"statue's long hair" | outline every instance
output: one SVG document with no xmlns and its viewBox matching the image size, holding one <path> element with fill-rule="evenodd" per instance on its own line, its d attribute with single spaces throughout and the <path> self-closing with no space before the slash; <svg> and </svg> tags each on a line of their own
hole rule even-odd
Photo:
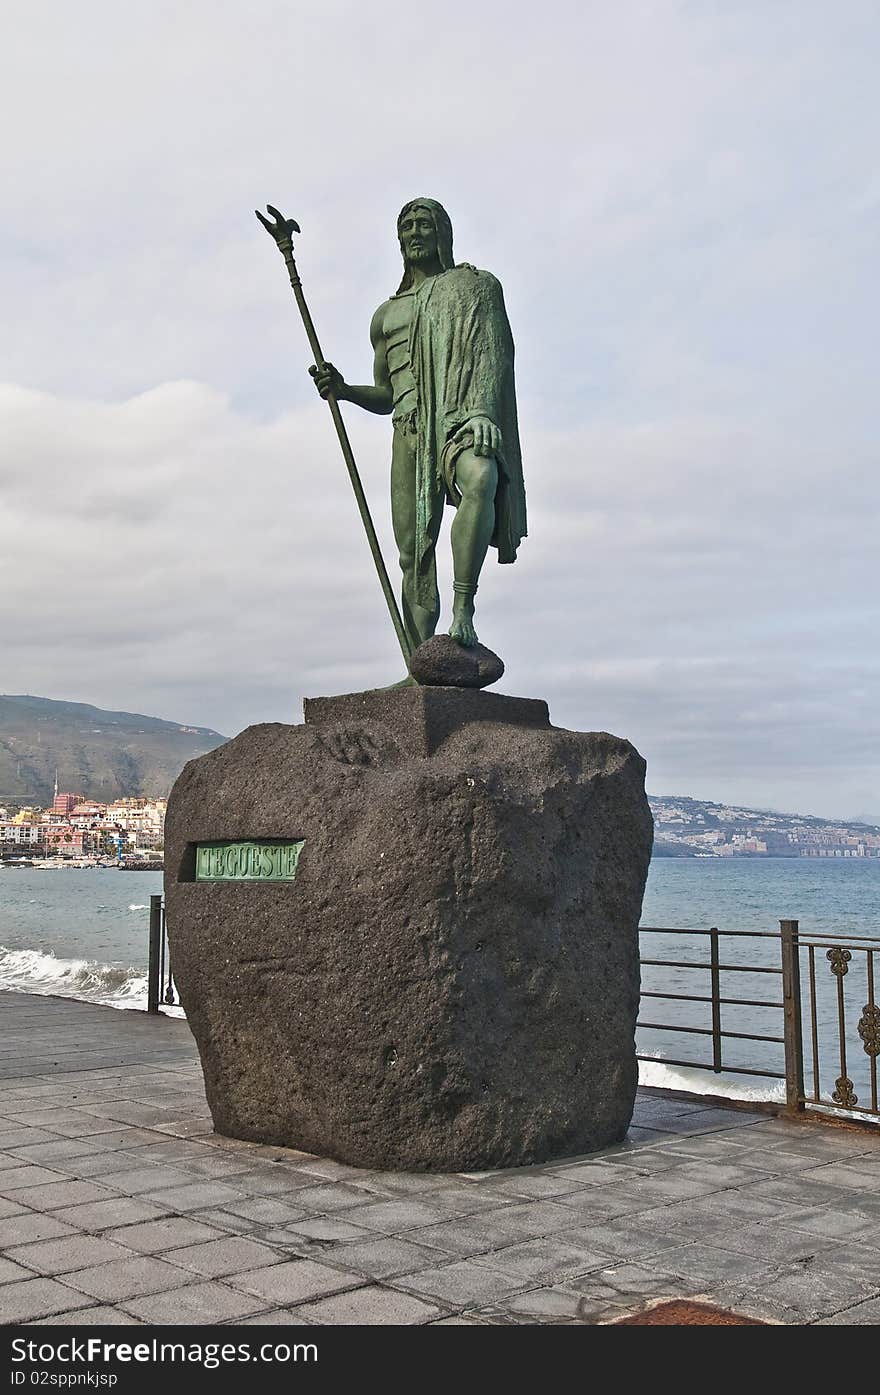
<svg viewBox="0 0 880 1395">
<path fill-rule="evenodd" d="M 446 211 L 440 203 L 432 199 L 423 197 L 411 200 L 402 209 L 397 219 L 398 235 L 401 222 L 415 207 L 424 208 L 432 215 L 437 241 L 439 258 L 443 270 L 449 270 L 455 265 L 453 257 L 453 237 L 451 221 Z M 405 262 L 404 275 L 396 293 L 399 294 L 409 289 L 412 283 L 412 268 Z"/>
</svg>

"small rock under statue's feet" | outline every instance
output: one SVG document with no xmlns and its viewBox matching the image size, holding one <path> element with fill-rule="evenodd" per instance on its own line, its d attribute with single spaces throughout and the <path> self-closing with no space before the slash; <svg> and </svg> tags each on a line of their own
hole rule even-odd
<svg viewBox="0 0 880 1395">
<path fill-rule="evenodd" d="M 497 681 L 503 675 L 504 665 L 500 657 L 478 642 L 466 648 L 449 634 L 432 636 L 417 648 L 410 659 L 411 676 L 422 686 L 435 686 L 469 688 L 484 688 Z"/>
</svg>

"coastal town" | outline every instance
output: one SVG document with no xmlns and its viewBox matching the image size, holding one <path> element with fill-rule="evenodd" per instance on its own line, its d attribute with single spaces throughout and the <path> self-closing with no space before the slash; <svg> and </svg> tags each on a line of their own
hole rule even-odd
<svg viewBox="0 0 880 1395">
<path fill-rule="evenodd" d="M 140 868 L 156 868 L 162 865 L 166 800 L 155 798 L 121 798 L 109 803 L 102 803 L 75 792 L 58 792 L 56 781 L 53 804 L 47 808 L 25 806 L 15 809 L 0 807 L 0 860 L 9 865 L 62 866 L 90 866 L 109 865 Z"/>
<path fill-rule="evenodd" d="M 718 858 L 767 857 L 833 859 L 863 859 L 880 858 L 880 827 L 865 822 L 825 820 L 812 816 L 751 809 L 679 796 L 667 797 L 649 796 L 655 827 L 654 856 L 697 856 Z"/>
<path fill-rule="evenodd" d="M 107 804 L 74 792 L 59 792 L 56 786 L 51 806 L 0 806 L 0 863 L 8 865 L 162 867 L 164 843 L 164 824 L 167 802 L 165 798 L 123 797 Z M 880 826 L 866 823 L 831 821 L 812 816 L 763 811 L 684 797 L 651 795 L 649 799 L 655 826 L 654 856 L 731 858 L 766 857 L 833 859 L 880 859 Z"/>
</svg>

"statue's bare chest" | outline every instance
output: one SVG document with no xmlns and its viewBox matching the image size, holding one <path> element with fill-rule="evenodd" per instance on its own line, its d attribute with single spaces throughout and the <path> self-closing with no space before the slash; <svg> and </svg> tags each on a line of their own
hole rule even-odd
<svg viewBox="0 0 880 1395">
<path fill-rule="evenodd" d="M 412 294 L 404 294 L 390 299 L 387 303 L 383 319 L 383 333 L 387 349 L 407 343 L 412 320 L 413 298 Z"/>
</svg>

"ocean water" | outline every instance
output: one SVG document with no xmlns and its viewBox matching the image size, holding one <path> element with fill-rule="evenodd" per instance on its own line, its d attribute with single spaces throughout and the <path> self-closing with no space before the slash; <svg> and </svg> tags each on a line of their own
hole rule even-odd
<svg viewBox="0 0 880 1395">
<path fill-rule="evenodd" d="M 162 874 L 105 868 L 44 870 L 0 867 L 0 989 L 59 995 L 122 1008 L 146 1008 L 149 899 L 162 890 Z M 643 907 L 642 926 L 703 930 L 776 932 L 780 918 L 799 920 L 802 936 L 880 940 L 880 860 L 746 859 L 658 859 L 651 864 Z M 707 1036 L 669 1030 L 670 1024 L 706 1029 L 710 1024 L 709 1004 L 643 998 L 641 1021 L 658 1021 L 663 1029 L 639 1028 L 638 1047 L 642 1055 L 671 1057 L 684 1063 L 673 1067 L 653 1060 L 641 1061 L 641 1083 L 747 1099 L 784 1098 L 783 1082 L 744 1074 L 745 1069 L 780 1069 L 781 1046 L 733 1038 L 724 1042 L 723 1073 L 711 1073 L 711 1042 Z M 707 970 L 655 967 L 644 962 L 653 958 L 709 962 L 708 942 L 703 936 L 642 934 L 642 991 L 709 994 Z M 836 1050 L 837 986 L 823 947 L 815 952 L 817 987 L 817 1027 L 824 1064 Z M 769 1003 L 782 998 L 779 975 L 742 967 L 722 974 L 722 995 Z M 779 963 L 778 940 L 721 936 L 721 963 L 772 968 Z M 724 1007 L 721 1022 L 726 1031 L 782 1036 L 781 1010 L 774 1007 Z M 858 1016 L 867 994 L 865 954 L 854 952 L 845 981 L 848 1007 Z M 866 1100 L 868 1057 L 851 1051 L 846 1071 Z"/>
</svg>

